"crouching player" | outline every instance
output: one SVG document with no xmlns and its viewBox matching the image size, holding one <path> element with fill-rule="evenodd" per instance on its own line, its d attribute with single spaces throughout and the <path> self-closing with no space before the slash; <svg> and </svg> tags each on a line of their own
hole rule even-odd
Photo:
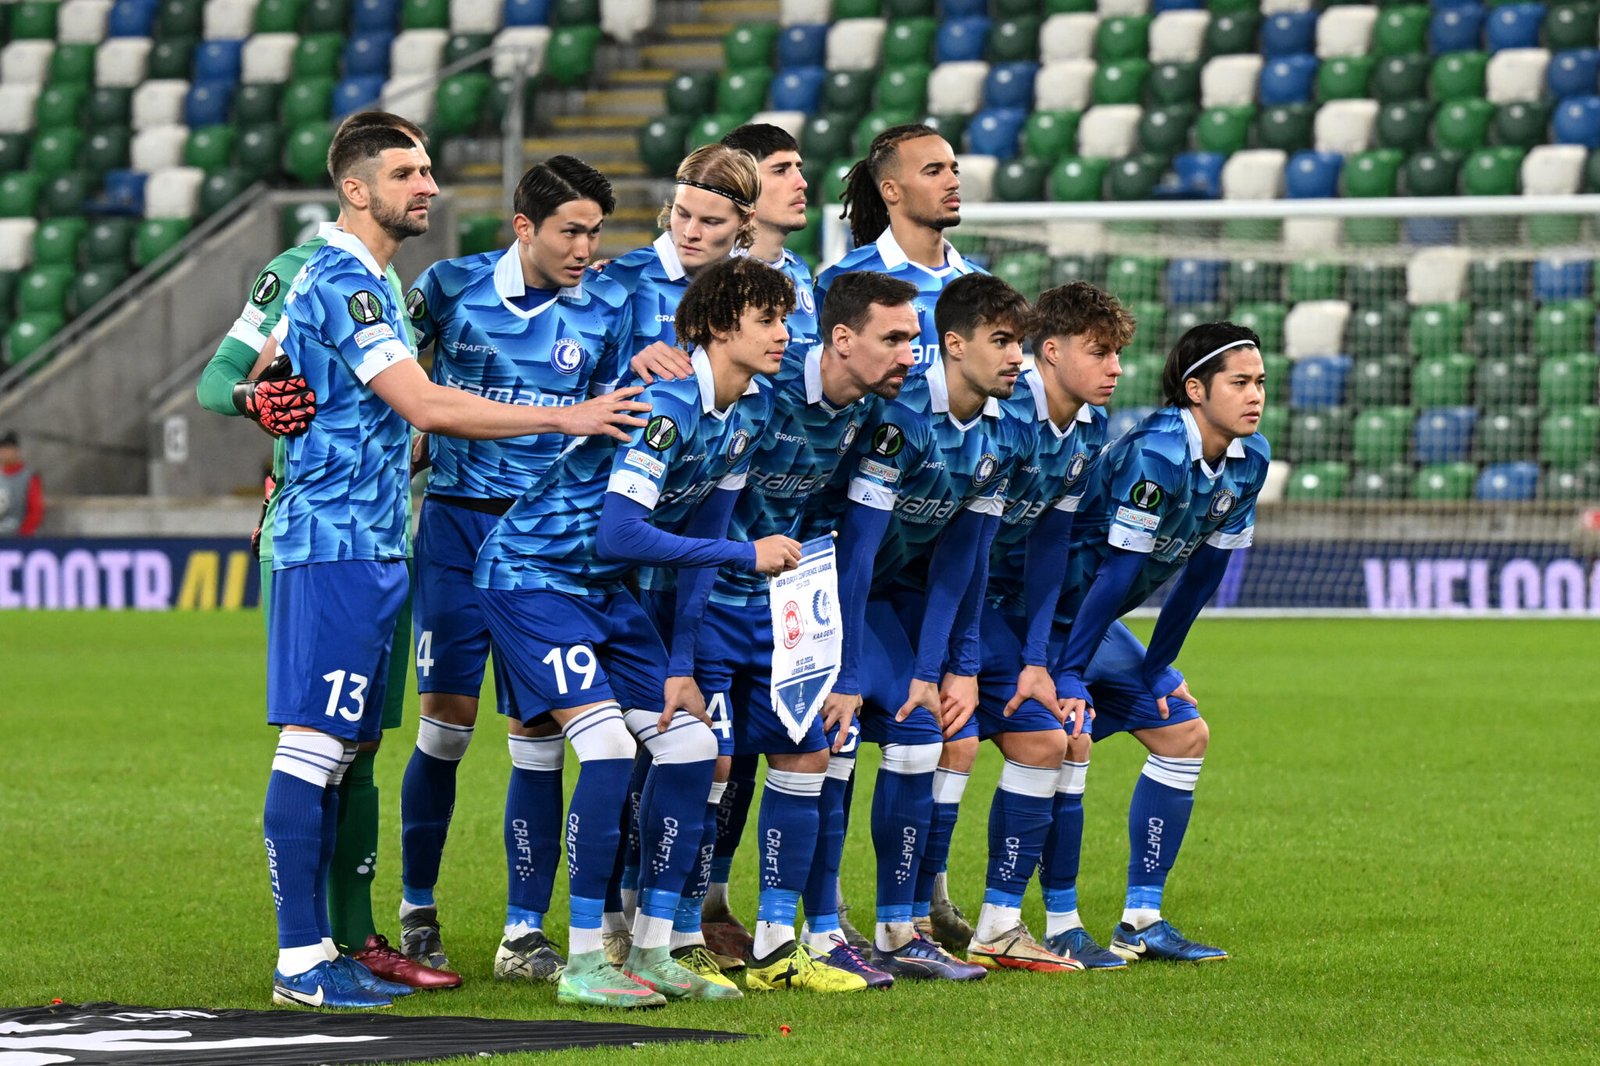
<svg viewBox="0 0 1600 1066">
<path fill-rule="evenodd" d="M 1172 666 L 1193 622 L 1222 579 L 1231 550 L 1251 544 L 1256 499 L 1267 475 L 1271 449 L 1257 431 L 1264 402 L 1265 373 L 1256 333 L 1223 321 L 1196 326 L 1185 333 L 1167 357 L 1162 380 L 1165 405 L 1107 448 L 1091 465 L 1074 527 L 1064 590 L 1056 613 L 1055 687 L 1068 713 L 1080 715 L 1093 708 L 1092 739 L 1128 731 L 1150 751 L 1128 809 L 1130 853 L 1125 910 L 1108 947 L 1128 962 L 1159 958 L 1197 962 L 1227 958 L 1224 950 L 1189 940 L 1160 915 L 1163 890 L 1187 827 L 1210 732 L 1181 673 Z M 1065 818 L 1067 838 L 1047 847 L 1042 876 L 1051 927 L 1079 928 L 1074 885 L 1061 872 L 1069 867 L 1075 876 L 1082 807 Z M 1146 649 L 1118 619 L 1176 576 Z M 1089 745 L 1074 737 L 1067 754 L 1081 792 Z M 1095 946 L 1085 933 L 1074 940 L 1084 952 Z"/>
<path fill-rule="evenodd" d="M 759 263 L 744 258 L 715 265 L 691 286 L 675 313 L 677 334 L 696 347 L 690 379 L 657 382 L 646 391 L 653 410 L 648 424 L 619 449 L 594 440 L 568 451 L 504 516 L 480 548 L 476 576 L 495 651 L 512 688 L 511 701 L 527 725 L 548 718 L 560 725 L 581 763 L 565 827 L 571 915 L 569 959 L 558 986 L 559 1002 L 620 1007 L 658 1006 L 666 998 L 726 999 L 741 995 L 728 980 L 691 973 L 668 955 L 673 918 L 698 849 L 716 756 L 716 743 L 693 685 L 667 684 L 664 642 L 623 582 L 634 567 L 729 567 L 771 574 L 791 568 L 799 559 L 799 543 L 781 535 L 750 543 L 727 540 L 728 519 L 770 412 L 770 393 L 754 379 L 778 371 L 788 334 L 782 321 L 795 300 L 788 279 Z M 643 851 L 639 908 L 625 974 L 607 961 L 602 938 L 602 909 L 619 845 L 622 809 L 638 745 L 652 757 L 639 811 Z M 692 605 L 679 605 L 680 618 L 695 618 Z"/>
</svg>

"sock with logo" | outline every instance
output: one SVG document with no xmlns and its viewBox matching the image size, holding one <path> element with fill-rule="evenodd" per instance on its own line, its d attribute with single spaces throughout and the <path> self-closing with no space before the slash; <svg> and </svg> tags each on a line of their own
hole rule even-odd
<svg viewBox="0 0 1600 1066">
<path fill-rule="evenodd" d="M 304 972 L 321 960 L 321 943 L 327 923 L 325 905 L 319 918 L 318 909 L 324 898 L 319 879 L 323 851 L 324 799 L 331 778 L 340 770 L 345 744 L 338 738 L 317 732 L 281 732 L 266 793 L 263 814 L 263 828 L 278 926 L 280 954 L 279 967 L 288 977 Z M 309 951 L 298 951 L 316 946 L 318 958 L 311 959 Z"/>
<path fill-rule="evenodd" d="M 702 908 L 711 883 L 718 813 L 726 788 L 726 782 L 713 782 L 707 801 L 699 850 L 693 870 L 680 897 L 678 908 L 674 916 L 671 944 L 673 949 L 705 944 L 702 929 Z"/>
<path fill-rule="evenodd" d="M 934 803 L 926 848 L 916 880 L 914 917 L 926 917 L 930 911 L 938 876 L 946 871 L 953 833 L 958 820 L 960 803 L 970 774 L 940 767 L 935 770 L 933 780 Z"/>
<path fill-rule="evenodd" d="M 984 902 L 975 935 L 988 941 L 1018 925 L 1024 892 L 1039 858 L 1050 823 L 1059 769 L 1030 767 L 1006 759 L 991 806 L 988 828 L 989 855 Z"/>
<path fill-rule="evenodd" d="M 734 856 L 743 836 L 755 793 L 759 756 L 735 756 L 732 760 L 731 772 L 717 812 L 714 854 L 711 870 L 711 881 L 704 903 L 705 913 L 713 915 L 731 914 L 728 890 Z"/>
<path fill-rule="evenodd" d="M 758 902 L 758 928 L 754 950 L 757 957 L 765 957 L 792 939 L 798 906 L 817 848 L 818 806 L 826 774 L 769 769 L 758 816 L 759 879 Z"/>
<path fill-rule="evenodd" d="M 916 744 L 883 744 L 882 757 L 872 803 L 871 830 L 877 861 L 877 920 L 880 926 L 910 924 L 918 873 L 922 863 L 932 817 L 934 772 L 943 747 L 940 743 Z"/>
<path fill-rule="evenodd" d="M 562 766 L 566 740 L 559 734 L 548 737 L 529 737 L 513 735 L 508 737 L 512 768 L 508 784 L 503 828 L 508 882 L 508 926 L 527 923 L 526 914 L 538 914 L 541 928 L 543 914 L 549 909 L 557 863 L 562 852 L 561 833 L 563 818 Z"/>
<path fill-rule="evenodd" d="M 669 931 L 679 900 L 700 855 L 717 752 L 715 737 L 705 723 L 682 710 L 676 714 L 665 732 L 657 732 L 658 714 L 636 708 L 625 715 L 630 729 L 651 758 L 639 806 L 640 857 L 638 879 L 638 913 L 668 920 Z M 650 895 L 650 910 L 645 910 L 646 895 Z M 670 896 L 670 909 L 660 913 Z M 641 927 L 635 922 L 636 938 Z"/>
<path fill-rule="evenodd" d="M 359 952 L 376 930 L 372 909 L 372 887 L 376 874 L 380 810 L 380 793 L 374 779 L 375 750 L 356 752 L 338 788 L 338 810 L 327 886 L 328 902 L 332 938 L 342 950 Z"/>
<path fill-rule="evenodd" d="M 601 925 L 608 882 L 613 872 L 620 839 L 620 821 L 618 813 L 624 803 L 627 778 L 637 748 L 614 702 L 588 710 L 567 722 L 563 730 L 579 760 L 579 770 L 565 823 L 570 905 L 570 951 L 576 954 L 600 949 Z"/>
<path fill-rule="evenodd" d="M 636 911 L 639 886 L 641 840 L 640 831 L 640 814 L 644 788 L 651 765 L 650 755 L 641 747 L 632 766 L 627 787 L 626 802 L 622 812 L 622 845 L 619 851 L 614 879 L 619 887 L 618 894 L 622 911 L 631 918 Z"/>
<path fill-rule="evenodd" d="M 1200 758 L 1183 759 L 1162 757 L 1152 753 L 1148 757 L 1135 786 L 1129 809 L 1130 856 L 1124 921 L 1137 930 L 1158 919 L 1165 883 L 1179 851 L 1192 811 L 1195 787 L 1204 759 Z M 1155 911 L 1157 918 L 1149 917 L 1148 911 Z"/>
<path fill-rule="evenodd" d="M 1046 908 L 1046 936 L 1053 936 L 1082 925 L 1077 912 L 1076 881 L 1079 871 L 1084 820 L 1083 803 L 1088 762 L 1063 761 L 1057 781 L 1050 827 L 1047 833 L 1040 865 L 1040 880 Z"/>
<path fill-rule="evenodd" d="M 838 880 L 845 837 L 845 801 L 855 767 L 855 757 L 836 755 L 830 757 L 818 801 L 818 827 L 815 847 L 803 895 L 807 930 L 813 938 L 812 945 L 829 942 L 835 934 L 840 934 Z"/>
</svg>

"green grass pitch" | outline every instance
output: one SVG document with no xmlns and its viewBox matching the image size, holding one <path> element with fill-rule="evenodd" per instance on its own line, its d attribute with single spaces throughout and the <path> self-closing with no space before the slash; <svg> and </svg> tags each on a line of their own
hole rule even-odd
<svg viewBox="0 0 1600 1066">
<path fill-rule="evenodd" d="M 1164 910 L 1188 934 L 1229 948 L 1232 960 L 1199 968 L 1143 963 L 1124 972 L 1067 975 L 997 974 L 973 987 L 908 987 L 847 998 L 753 993 L 739 1005 L 676 1005 L 639 1020 L 744 1031 L 762 1039 L 733 1045 L 562 1053 L 563 1061 L 594 1062 L 606 1054 L 637 1063 L 980 1062 L 1600 1062 L 1600 953 L 1594 948 L 1600 765 L 1600 628 L 1591 621 L 1200 621 L 1182 660 L 1214 734 L 1192 823 Z M 274 938 L 259 826 L 273 735 L 262 723 L 263 630 L 257 613 L 227 614 L 9 614 L 0 627 L 5 666 L 0 716 L 0 894 L 7 926 L 0 957 L 0 1006 L 103 1000 L 142 1005 L 267 1007 Z M 448 948 L 468 980 L 460 992 L 413 996 L 396 1011 L 533 1018 L 561 1016 L 550 988 L 495 984 L 489 976 L 505 898 L 500 822 L 508 759 L 498 718 L 487 714 L 466 763 L 439 892 Z M 1143 749 L 1120 737 L 1098 747 L 1090 774 L 1081 900 L 1092 931 L 1104 941 L 1120 912 L 1126 849 L 1125 808 Z M 378 762 L 386 819 L 376 895 L 380 928 L 398 932 L 398 782 L 414 738 L 415 700 Z M 987 750 L 972 778 L 952 858 L 952 893 L 971 915 L 982 896 L 986 810 L 999 760 Z M 846 857 L 846 896 L 867 915 L 872 871 L 863 786 Z M 735 870 L 735 905 L 752 920 L 754 849 L 748 843 Z M 548 926 L 562 940 L 564 881 Z M 1037 931 L 1043 915 L 1035 890 L 1026 913 Z M 550 1063 L 551 1056 L 525 1055 L 502 1062 Z"/>
</svg>

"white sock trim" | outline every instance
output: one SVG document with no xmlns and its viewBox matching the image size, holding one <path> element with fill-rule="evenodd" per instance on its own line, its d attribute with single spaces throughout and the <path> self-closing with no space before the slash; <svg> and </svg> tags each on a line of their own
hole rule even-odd
<svg viewBox="0 0 1600 1066">
<path fill-rule="evenodd" d="M 934 770 L 933 787 L 934 802 L 942 804 L 959 804 L 970 776 L 969 774 L 945 768 L 938 768 Z"/>
<path fill-rule="evenodd" d="M 717 756 L 717 742 L 709 726 L 686 711 L 677 711 L 665 732 L 658 732 L 659 714 L 639 709 L 630 709 L 624 715 L 627 726 L 641 746 L 645 748 L 654 762 L 662 764 L 686 764 L 714 760 Z"/>
<path fill-rule="evenodd" d="M 1152 753 L 1148 756 L 1141 773 L 1155 781 L 1173 788 L 1191 792 L 1195 790 L 1204 759 L 1200 758 L 1172 758 L 1159 756 Z"/>
<path fill-rule="evenodd" d="M 474 732 L 474 726 L 463 726 L 446 723 L 425 717 L 420 717 L 416 746 L 418 750 L 431 757 L 445 761 L 458 762 L 465 756 Z"/>
<path fill-rule="evenodd" d="M 888 743 L 883 745 L 880 766 L 882 771 L 907 775 L 935 773 L 944 746 L 938 743 L 907 745 L 909 744 Z"/>
<path fill-rule="evenodd" d="M 820 795 L 826 777 L 826 773 L 805 773 L 768 769 L 765 786 L 768 790 L 785 795 L 800 797 L 816 797 Z"/>
<path fill-rule="evenodd" d="M 594 707 L 572 719 L 563 728 L 564 734 L 573 747 L 580 761 L 633 760 L 638 746 L 625 724 L 618 704 L 611 702 Z"/>
<path fill-rule="evenodd" d="M 334 783 L 334 775 L 340 772 L 345 753 L 345 744 L 340 738 L 321 732 L 284 732 L 280 734 L 271 769 L 275 772 L 281 772 L 320 788 L 325 788 Z M 349 749 L 353 760 L 354 746 Z"/>
<path fill-rule="evenodd" d="M 1042 799 L 1053 797 L 1056 791 L 1060 772 L 1059 768 L 1026 766 L 1007 759 L 1004 764 L 998 783 L 998 790 L 1016 795 Z"/>
<path fill-rule="evenodd" d="M 728 781 L 713 781 L 710 787 L 707 803 L 713 806 L 721 803 L 728 786 Z"/>
<path fill-rule="evenodd" d="M 849 781 L 854 772 L 856 764 L 855 757 L 832 755 L 829 760 L 826 772 L 826 777 L 833 780 L 842 781 Z"/>
<path fill-rule="evenodd" d="M 519 769 L 543 772 L 558 772 L 563 769 L 565 738 L 558 734 L 550 737 L 538 737 L 508 736 L 508 744 L 512 765 Z"/>
<path fill-rule="evenodd" d="M 1064 761 L 1061 765 L 1056 788 L 1058 792 L 1071 796 L 1080 796 L 1084 794 L 1086 786 L 1086 778 L 1089 766 L 1088 762 L 1078 762 Z"/>
</svg>

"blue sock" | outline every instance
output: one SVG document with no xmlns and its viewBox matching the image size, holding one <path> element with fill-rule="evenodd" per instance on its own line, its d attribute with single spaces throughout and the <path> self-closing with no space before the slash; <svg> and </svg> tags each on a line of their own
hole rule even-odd
<svg viewBox="0 0 1600 1066">
<path fill-rule="evenodd" d="M 929 913 L 937 874 L 946 872 L 954 828 L 958 820 L 960 800 L 969 777 L 967 773 L 941 768 L 935 771 L 933 782 L 934 802 L 926 850 L 917 876 L 913 917 L 925 917 Z"/>
<path fill-rule="evenodd" d="M 404 900 L 414 906 L 431 906 L 457 792 L 457 768 L 473 733 L 473 727 L 456 726 L 424 718 L 419 720 L 418 742 L 407 764 L 401 784 L 401 871 Z"/>
<path fill-rule="evenodd" d="M 699 849 L 693 869 L 680 896 L 680 903 L 674 918 L 673 931 L 675 935 L 693 936 L 701 932 L 703 903 L 712 879 L 713 856 L 717 834 L 717 823 L 722 790 L 713 785 L 717 800 L 706 804 Z"/>
<path fill-rule="evenodd" d="M 517 935 L 521 935 L 529 931 L 543 928 L 545 914 L 544 910 L 531 910 L 512 905 L 508 905 L 506 912 L 506 931 L 509 936 L 513 930 L 517 930 Z"/>
<path fill-rule="evenodd" d="M 1177 857 L 1192 811 L 1195 786 L 1203 759 L 1170 759 L 1151 754 L 1148 758 L 1134 789 L 1130 804 L 1128 821 L 1130 844 L 1126 908 L 1159 910 L 1167 877 Z"/>
<path fill-rule="evenodd" d="M 643 795 L 651 762 L 650 755 L 641 749 L 630 770 L 625 808 L 624 843 L 619 853 L 616 880 L 621 889 L 636 891 L 639 887 L 640 856 L 642 843 L 640 828 L 640 815 L 643 803 Z M 611 898 L 608 894 L 608 910 Z"/>
<path fill-rule="evenodd" d="M 279 948 L 297 948 L 317 944 L 327 935 L 328 923 L 325 902 L 325 872 L 323 868 L 325 803 L 329 780 L 340 768 L 343 743 L 336 738 L 320 733 L 281 733 L 266 791 L 263 813 L 263 830 L 278 927 Z"/>
<path fill-rule="evenodd" d="M 647 778 L 641 802 L 639 818 L 641 845 L 638 885 L 641 901 L 647 891 L 674 897 L 673 907 L 664 915 L 652 914 L 653 917 L 674 917 L 676 901 L 683 893 L 699 857 L 706 826 L 708 807 L 707 799 L 715 766 L 715 758 L 688 762 L 655 763 Z"/>
<path fill-rule="evenodd" d="M 988 827 L 989 854 L 984 902 L 1000 906 L 1020 907 L 1028 881 L 1039 860 L 1049 830 L 1059 769 L 1055 767 L 1041 768 L 1025 766 L 1006 760 L 991 806 Z"/>
<path fill-rule="evenodd" d="M 507 790 L 504 830 L 508 879 L 508 906 L 542 914 L 549 909 L 561 843 L 563 804 L 562 761 L 565 745 L 563 736 L 539 738 L 509 737 L 513 764 Z"/>
<path fill-rule="evenodd" d="M 340 799 L 338 787 L 326 787 L 323 791 L 321 810 L 320 843 L 314 907 L 321 939 L 332 939 L 331 919 L 328 907 L 328 880 L 336 848 Z"/>
<path fill-rule="evenodd" d="M 1060 771 L 1050 824 L 1040 862 L 1040 880 L 1047 912 L 1065 914 L 1077 910 L 1076 880 L 1079 872 L 1084 821 L 1083 806 L 1084 781 L 1088 763 L 1064 762 Z"/>
<path fill-rule="evenodd" d="M 793 925 L 800 896 L 806 885 L 812 861 L 816 853 L 819 821 L 819 803 L 825 777 L 823 773 L 803 773 L 769 769 L 758 816 L 758 839 L 761 849 L 758 903 L 758 919 Z"/>
<path fill-rule="evenodd" d="M 724 884 L 728 882 L 735 853 L 742 839 L 755 795 L 759 756 L 733 756 L 730 775 L 717 812 L 714 856 L 711 881 Z"/>
<path fill-rule="evenodd" d="M 838 912 L 838 878 L 845 838 L 846 799 L 853 776 L 854 759 L 832 756 L 819 798 L 817 839 L 808 877 L 804 890 L 804 904 L 808 929 L 815 934 L 840 930 Z"/>
<path fill-rule="evenodd" d="M 927 843 L 932 816 L 934 772 L 942 745 L 936 743 L 919 745 L 883 744 L 883 755 L 872 803 L 871 832 L 877 859 L 877 921 L 888 923 L 911 921 L 917 879 Z"/>
<path fill-rule="evenodd" d="M 598 930 L 600 917 L 597 909 L 590 925 L 587 908 L 604 900 L 616 860 L 621 834 L 620 812 L 625 802 L 627 775 L 632 764 L 633 742 L 614 704 L 589 710 L 566 724 L 564 731 L 579 758 L 579 770 L 564 825 L 573 928 Z M 588 947 L 573 947 L 573 952 L 594 950 Z"/>
</svg>

